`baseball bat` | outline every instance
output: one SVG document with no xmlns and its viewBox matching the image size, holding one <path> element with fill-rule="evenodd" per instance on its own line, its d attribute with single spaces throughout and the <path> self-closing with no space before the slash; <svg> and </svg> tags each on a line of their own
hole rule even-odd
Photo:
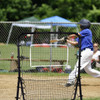
<svg viewBox="0 0 100 100">
<path fill-rule="evenodd" d="M 64 37 L 60 39 L 58 39 L 50 40 L 50 44 L 51 43 L 62 41 L 65 41 L 65 37 Z"/>
</svg>

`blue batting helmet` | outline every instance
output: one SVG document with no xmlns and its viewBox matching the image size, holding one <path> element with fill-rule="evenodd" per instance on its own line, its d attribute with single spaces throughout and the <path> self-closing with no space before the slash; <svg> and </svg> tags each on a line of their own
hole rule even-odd
<svg viewBox="0 0 100 100">
<path fill-rule="evenodd" d="M 79 20 L 81 21 L 77 23 L 80 24 L 80 28 L 83 29 L 90 28 L 91 23 L 90 22 L 90 21 L 86 19 L 81 19 L 83 20 Z"/>
</svg>

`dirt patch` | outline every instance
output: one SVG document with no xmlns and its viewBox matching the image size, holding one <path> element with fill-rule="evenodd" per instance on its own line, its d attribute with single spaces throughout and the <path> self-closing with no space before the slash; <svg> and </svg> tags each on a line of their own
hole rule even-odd
<svg viewBox="0 0 100 100">
<path fill-rule="evenodd" d="M 17 75 L 0 75 L 0 100 L 15 100 L 16 93 L 17 87 Z M 60 80 L 55 81 L 50 81 L 50 83 L 48 80 L 46 81 L 44 81 L 45 86 L 44 87 L 42 83 L 41 85 L 38 79 L 36 83 L 36 80 L 34 83 L 34 87 L 30 85 L 28 85 L 30 86 L 25 88 L 29 88 L 26 90 L 31 89 L 40 89 L 40 91 L 41 89 L 40 93 L 44 94 L 42 93 L 45 92 L 41 90 L 47 90 L 49 91 L 47 92 L 52 94 L 51 95 L 53 94 L 48 90 L 50 90 L 53 90 L 53 92 L 57 92 L 57 94 L 56 95 L 60 94 L 58 93 L 62 94 L 62 97 L 64 97 L 66 93 L 66 89 L 69 94 L 69 90 L 68 92 L 67 88 L 64 87 L 64 83 L 67 81 L 65 81 L 66 77 L 62 77 L 64 76 L 60 77 L 60 78 L 63 78 L 59 81 Z M 82 77 L 82 90 L 83 98 L 87 98 L 100 97 L 100 78 L 86 77 Z M 55 79 L 53 80 L 57 79 L 55 78 L 59 79 L 59 77 L 56 77 L 52 79 Z M 37 82 L 40 86 L 40 87 L 37 86 Z M 31 81 L 28 83 L 26 84 L 31 84 Z M 46 82 L 48 83 L 48 87 L 46 83 Z M 51 86 L 53 87 L 54 85 L 54 88 L 51 88 Z M 33 77 L 36 79 L 38 78 Z M 34 92 L 36 93 L 37 90 Z M 44 79 L 46 79 L 45 76 Z M 40 82 L 42 80 L 41 78 Z M 59 97 L 59 96 L 55 96 L 58 97 Z M 55 89 L 56 87 L 56 91 Z M 38 94 L 34 94 L 36 95 Z"/>
<path fill-rule="evenodd" d="M 0 43 L 0 45 L 6 45 L 4 43 Z"/>
<path fill-rule="evenodd" d="M 88 97 L 92 97 L 90 98 L 96 97 L 100 97 L 100 78 L 86 77 L 82 77 L 82 87 L 83 97 L 87 98 Z"/>
<path fill-rule="evenodd" d="M 17 79 L 17 75 L 0 75 L 0 100 L 15 100 L 16 93 Z"/>
</svg>

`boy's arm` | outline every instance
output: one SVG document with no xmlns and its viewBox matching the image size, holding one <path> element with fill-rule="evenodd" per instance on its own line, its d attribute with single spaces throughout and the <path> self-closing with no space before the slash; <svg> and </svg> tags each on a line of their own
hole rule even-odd
<svg viewBox="0 0 100 100">
<path fill-rule="evenodd" d="M 75 46 L 76 45 L 79 43 L 76 41 L 72 41 L 67 39 L 67 43 L 69 43 Z"/>
<path fill-rule="evenodd" d="M 72 34 L 68 36 L 68 40 L 69 39 L 73 37 L 77 38 L 78 36 L 74 34 Z M 82 34 L 78 33 L 79 36 L 82 36 L 80 35 Z"/>
</svg>

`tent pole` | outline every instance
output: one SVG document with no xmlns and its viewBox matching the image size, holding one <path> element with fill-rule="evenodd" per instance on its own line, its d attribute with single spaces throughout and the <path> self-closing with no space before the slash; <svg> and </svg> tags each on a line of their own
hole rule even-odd
<svg viewBox="0 0 100 100">
<path fill-rule="evenodd" d="M 31 34 L 31 42 L 33 45 L 33 42 L 34 34 Z M 34 32 L 35 28 L 32 27 L 31 32 Z"/>
<path fill-rule="evenodd" d="M 8 45 L 10 38 L 13 27 L 13 25 L 11 25 L 11 27 L 7 40 L 6 44 Z"/>
<path fill-rule="evenodd" d="M 50 47 L 50 71 L 51 71 L 52 59 L 52 45 Z M 49 31 L 53 32 L 53 25 L 51 25 L 51 30 Z M 50 34 L 50 40 L 54 39 L 52 38 L 53 34 Z M 49 43 L 51 44 L 53 43 Z"/>
<path fill-rule="evenodd" d="M 56 32 L 60 31 L 59 30 L 59 26 L 56 26 Z M 58 34 L 55 34 L 55 39 L 58 39 Z M 57 47 L 57 42 L 55 42 L 55 47 Z"/>
</svg>

